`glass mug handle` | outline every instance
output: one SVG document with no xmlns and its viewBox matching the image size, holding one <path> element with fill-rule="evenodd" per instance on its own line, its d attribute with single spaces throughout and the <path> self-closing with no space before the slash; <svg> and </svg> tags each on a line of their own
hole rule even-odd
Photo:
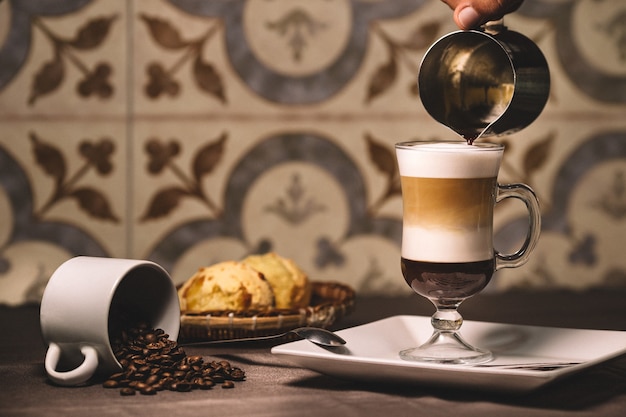
<svg viewBox="0 0 626 417">
<path fill-rule="evenodd" d="M 506 268 L 513 268 L 518 267 L 526 263 L 539 238 L 541 226 L 541 214 L 538 200 L 533 190 L 525 184 L 511 184 L 503 185 L 497 184 L 496 203 L 508 198 L 516 198 L 524 202 L 529 214 L 529 229 L 525 241 L 519 250 L 511 254 L 502 254 L 496 250 L 495 253 L 495 270 Z"/>
</svg>

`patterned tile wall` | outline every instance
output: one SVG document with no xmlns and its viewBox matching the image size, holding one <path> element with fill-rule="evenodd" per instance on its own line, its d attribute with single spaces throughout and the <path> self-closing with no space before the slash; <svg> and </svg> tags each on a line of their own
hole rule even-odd
<svg viewBox="0 0 626 417">
<path fill-rule="evenodd" d="M 454 137 L 451 131 L 433 121 L 423 109 L 415 88 L 421 56 L 435 39 L 455 29 L 448 8 L 438 0 L 4 0 L 0 6 L 0 303 L 38 302 L 49 275 L 63 261 L 78 254 L 152 259 L 169 270 L 176 282 L 182 282 L 199 266 L 271 249 L 293 258 L 316 280 L 338 280 L 354 286 L 360 293 L 410 293 L 400 274 L 401 199 L 392 145 L 400 140 Z M 626 3 L 609 0 L 527 0 L 522 8 L 505 19 L 508 26 L 532 38 L 546 54 L 552 73 L 551 97 L 542 115 L 527 129 L 499 140 L 507 144 L 500 182 L 526 182 L 535 189 L 542 202 L 544 230 L 534 257 L 522 268 L 503 271 L 490 285 L 491 292 L 520 287 L 582 289 L 597 286 L 626 286 L 626 50 Z M 503 250 L 514 248 L 524 236 L 524 209 L 514 204 L 501 204 L 495 222 L 497 246 Z"/>
</svg>

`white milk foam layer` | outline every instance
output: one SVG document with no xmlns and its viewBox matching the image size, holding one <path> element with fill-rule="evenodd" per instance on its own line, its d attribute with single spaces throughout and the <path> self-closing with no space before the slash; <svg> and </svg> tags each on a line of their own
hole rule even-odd
<svg viewBox="0 0 626 417">
<path fill-rule="evenodd" d="M 483 261 L 494 257 L 491 227 L 480 230 L 452 231 L 445 229 L 429 229 L 421 227 L 403 227 L 402 248 L 402 258 L 418 261 L 452 263 Z"/>
<path fill-rule="evenodd" d="M 431 178 L 477 178 L 496 177 L 498 172 L 503 150 L 496 148 L 482 148 L 477 145 L 469 145 L 464 142 L 454 143 L 446 142 L 434 143 L 436 142 L 396 148 L 396 152 L 400 175 L 405 176 Z"/>
</svg>

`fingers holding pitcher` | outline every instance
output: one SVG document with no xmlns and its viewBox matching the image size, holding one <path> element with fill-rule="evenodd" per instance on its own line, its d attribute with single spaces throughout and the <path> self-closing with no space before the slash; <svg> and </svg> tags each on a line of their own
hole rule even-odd
<svg viewBox="0 0 626 417">
<path fill-rule="evenodd" d="M 441 0 L 454 10 L 453 18 L 455 22 L 460 29 L 473 29 L 488 21 L 501 19 L 506 14 L 513 12 L 519 8 L 524 0 Z"/>
</svg>

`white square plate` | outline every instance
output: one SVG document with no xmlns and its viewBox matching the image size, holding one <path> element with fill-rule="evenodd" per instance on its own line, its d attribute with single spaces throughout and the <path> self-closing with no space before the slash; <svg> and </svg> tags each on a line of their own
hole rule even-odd
<svg viewBox="0 0 626 417">
<path fill-rule="evenodd" d="M 496 357 L 493 361 L 483 365 L 448 365 L 414 362 L 402 360 L 397 353 L 406 348 L 418 346 L 428 339 L 432 332 L 430 317 L 412 316 L 396 316 L 336 332 L 348 342 L 344 347 L 325 349 L 303 340 L 272 347 L 273 353 L 296 365 L 329 375 L 349 379 L 379 382 L 412 383 L 433 386 L 445 386 L 497 391 L 524 392 L 535 389 L 557 379 L 626 353 L 626 331 L 589 330 L 528 326 L 481 322 L 464 321 L 461 334 L 470 344 L 491 350 Z M 541 370 L 526 365 L 536 363 L 555 365 Z"/>
</svg>

